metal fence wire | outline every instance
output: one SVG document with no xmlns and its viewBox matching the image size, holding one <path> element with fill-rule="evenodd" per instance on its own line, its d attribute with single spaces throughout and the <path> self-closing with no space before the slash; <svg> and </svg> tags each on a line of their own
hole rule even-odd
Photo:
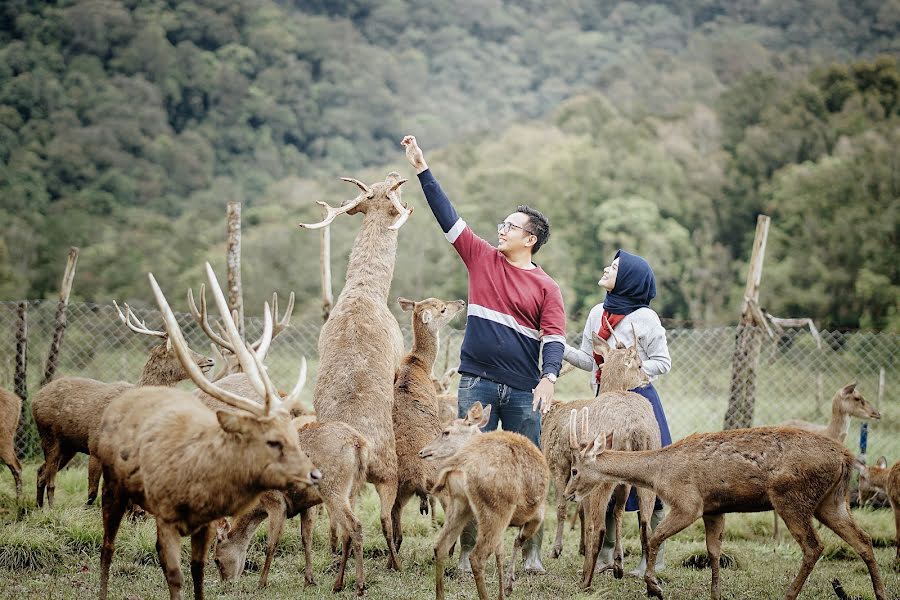
<svg viewBox="0 0 900 600">
<path fill-rule="evenodd" d="M 756 426 L 776 423 L 793 418 L 826 424 L 831 414 L 831 400 L 837 389 L 855 380 L 862 394 L 880 409 L 882 419 L 868 425 L 868 456 L 886 455 L 891 462 L 900 456 L 900 400 L 896 395 L 898 376 L 897 358 L 900 353 L 900 335 L 881 332 L 819 332 L 819 339 L 806 330 L 787 330 L 774 339 L 764 338 L 756 368 L 754 402 L 744 420 Z M 731 393 L 732 362 L 737 326 L 712 328 L 669 328 L 667 334 L 673 368 L 655 381 L 675 440 L 693 433 L 721 429 Z M 159 342 L 158 338 L 133 333 L 119 321 L 113 306 L 70 302 L 56 377 L 78 376 L 107 381 L 137 381 L 150 348 Z M 292 388 L 302 356 L 307 358 L 310 375 L 302 399 L 311 404 L 318 360 L 317 345 L 321 322 L 294 322 L 273 341 L 266 363 L 275 385 L 283 390 Z M 56 301 L 28 301 L 27 306 L 28 373 L 27 390 L 30 399 L 38 390 L 53 333 Z M 0 387 L 14 391 L 16 312 L 17 302 L 0 302 Z M 16 442 L 17 452 L 25 459 L 41 458 L 40 444 L 30 411 L 30 401 L 26 398 Z M 464 330 L 448 329 L 443 332 L 435 375 L 457 364 Z M 559 379 L 556 396 L 565 401 L 589 396 L 589 374 L 577 370 Z M 176 315 L 193 350 L 212 356 L 207 338 L 188 313 Z M 137 308 L 134 313 L 152 328 L 163 328 L 158 311 Z M 846 445 L 859 453 L 860 421 L 853 418 Z M 246 317 L 247 338 L 255 338 L 262 331 L 262 318 Z M 407 348 L 411 347 L 411 325 L 401 320 Z M 569 341 L 579 343 L 580 331 Z M 191 390 L 189 381 L 179 385 Z"/>
</svg>

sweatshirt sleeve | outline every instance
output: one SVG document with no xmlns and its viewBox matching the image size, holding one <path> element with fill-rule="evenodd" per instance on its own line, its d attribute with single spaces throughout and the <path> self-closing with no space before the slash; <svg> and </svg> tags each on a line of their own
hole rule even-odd
<svg viewBox="0 0 900 600">
<path fill-rule="evenodd" d="M 447 196 L 429 169 L 418 175 L 425 197 L 446 238 L 454 247 L 467 267 L 483 255 L 494 250 L 493 246 L 475 234 L 472 230 L 458 214 Z"/>
<path fill-rule="evenodd" d="M 667 345 L 666 333 L 657 314 L 653 311 L 652 318 L 647 321 L 647 330 L 640 335 L 640 341 L 647 358 L 642 361 L 642 368 L 649 376 L 654 377 L 666 373 L 671 369 L 671 360 Z"/>
<path fill-rule="evenodd" d="M 565 360 L 580 369 L 587 371 L 593 371 L 595 364 L 593 356 L 593 345 L 592 341 L 595 331 L 599 328 L 594 324 L 597 319 L 598 309 L 601 305 L 597 305 L 591 311 L 586 321 L 580 346 L 577 348 L 572 346 L 566 345 L 564 356 Z"/>
<path fill-rule="evenodd" d="M 561 369 L 565 346 L 565 327 L 566 321 L 564 305 L 559 287 L 555 284 L 547 289 L 544 304 L 541 311 L 542 376 L 551 373 L 558 376 Z"/>
</svg>

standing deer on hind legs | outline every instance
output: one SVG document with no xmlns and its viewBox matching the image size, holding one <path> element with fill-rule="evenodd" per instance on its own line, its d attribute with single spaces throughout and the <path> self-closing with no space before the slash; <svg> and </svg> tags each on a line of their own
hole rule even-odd
<svg viewBox="0 0 900 600">
<path fill-rule="evenodd" d="M 398 231 L 412 211 L 401 204 L 399 187 L 407 181 L 392 171 L 383 182 L 367 185 L 355 179 L 342 178 L 360 188 L 359 196 L 337 208 L 321 203 L 327 210 L 327 217 L 317 224 L 300 224 L 304 228 L 316 229 L 330 224 L 338 215 L 363 213 L 364 219 L 351 251 L 344 288 L 321 331 L 318 344 L 319 362 L 313 402 L 319 421 L 343 421 L 367 437 L 370 450 L 367 480 L 374 484 L 380 500 L 380 520 L 388 551 L 388 568 L 399 570 L 400 564 L 393 538 L 392 510 L 397 494 L 398 479 L 396 447 L 392 416 L 395 372 L 404 353 L 403 340 L 399 325 L 387 305 L 396 259 Z"/>
<path fill-rule="evenodd" d="M 104 475 L 102 503 L 104 536 L 101 552 L 100 600 L 106 600 L 115 538 L 128 502 L 135 502 L 155 517 L 157 529 L 157 551 L 172 600 L 182 599 L 181 537 L 191 535 L 191 570 L 195 600 L 202 600 L 204 567 L 217 520 L 243 512 L 268 490 L 283 490 L 302 485 L 313 485 L 322 477 L 299 446 L 297 434 L 256 352 L 244 346 L 209 263 L 205 267 L 232 343 L 238 351 L 240 363 L 264 404 L 233 394 L 208 381 L 194 363 L 172 311 L 152 274 L 149 278 L 175 351 L 194 383 L 236 410 L 211 411 L 187 391 L 153 386 L 134 388 L 114 399 L 104 411 L 98 438 L 93 441 L 90 452 L 100 460 Z M 285 402 L 291 401 L 301 393 L 306 369 L 304 359 L 299 381 Z M 272 316 L 267 304 L 264 313 L 265 336 L 272 336 Z"/>
<path fill-rule="evenodd" d="M 566 493 L 573 501 L 583 497 L 602 481 L 613 479 L 652 489 L 671 509 L 653 531 L 648 543 L 647 568 L 644 576 L 648 595 L 662 599 L 663 594 L 655 575 L 655 561 L 660 544 L 703 517 L 712 572 L 711 599 L 719 600 L 719 561 L 726 513 L 776 510 L 803 551 L 801 567 L 785 594 L 786 600 L 795 600 L 824 549 L 812 523 L 813 516 L 848 543 L 861 557 L 867 566 L 877 600 L 887 600 L 885 589 L 879 574 L 870 536 L 854 522 L 847 506 L 846 495 L 855 459 L 841 444 L 824 436 L 791 428 L 762 427 L 692 435 L 660 450 L 621 452 L 612 450 L 613 437 L 602 432 L 586 444 L 580 445 L 575 433 L 578 414 L 573 410 L 570 416 L 570 444 L 576 456 Z"/>
</svg>

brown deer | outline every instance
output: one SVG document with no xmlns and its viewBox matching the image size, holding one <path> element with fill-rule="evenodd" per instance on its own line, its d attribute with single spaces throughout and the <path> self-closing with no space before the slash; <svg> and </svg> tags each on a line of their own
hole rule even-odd
<svg viewBox="0 0 900 600">
<path fill-rule="evenodd" d="M 15 483 L 16 499 L 21 498 L 22 492 L 21 474 L 22 470 L 21 465 L 17 457 L 15 447 L 15 437 L 21 413 L 22 399 L 13 393 L 0 388 L 0 460 L 7 465 L 13 477 Z"/>
<path fill-rule="evenodd" d="M 864 465 L 860 468 L 859 490 L 861 496 L 866 491 L 880 491 L 886 495 L 893 512 L 895 523 L 895 534 L 897 550 L 896 563 L 900 567 L 900 461 L 895 462 L 893 466 L 888 469 L 886 457 L 881 456 L 874 466 L 868 467 Z"/>
<path fill-rule="evenodd" d="M 438 353 L 440 330 L 465 308 L 465 302 L 461 300 L 447 301 L 431 298 L 417 302 L 400 297 L 398 301 L 403 311 L 412 311 L 413 341 L 412 351 L 403 358 L 394 382 L 393 424 L 396 443 L 398 471 L 398 489 L 392 512 L 393 536 L 395 545 L 399 552 L 402 542 L 402 510 L 413 495 L 418 495 L 423 501 L 419 509 L 428 510 L 427 497 L 434 484 L 436 473 L 434 464 L 421 458 L 417 453 L 441 431 L 441 408 L 437 400 L 431 373 Z"/>
<path fill-rule="evenodd" d="M 660 450 L 622 452 L 613 450 L 613 435 L 602 432 L 582 446 L 576 435 L 576 410 L 570 413 L 570 447 L 577 453 L 566 495 L 575 500 L 583 497 L 602 482 L 612 479 L 651 489 L 669 506 L 669 512 L 653 531 L 648 543 L 646 571 L 644 577 L 648 596 L 663 599 L 663 594 L 655 575 L 656 556 L 661 543 L 684 529 L 699 518 L 703 517 L 712 572 L 711 599 L 719 600 L 719 563 L 726 513 L 776 510 L 803 551 L 802 566 L 784 596 L 788 600 L 796 599 L 824 549 L 812 523 L 814 516 L 856 550 L 868 567 L 877 600 L 886 600 L 885 590 L 879 574 L 870 537 L 852 519 L 845 499 L 855 459 L 840 443 L 820 435 L 791 428 L 763 427 L 692 435 Z"/>
<path fill-rule="evenodd" d="M 244 371 L 265 403 L 261 404 L 222 389 L 207 380 L 194 362 L 172 311 L 152 274 L 148 275 L 174 350 L 194 384 L 239 410 L 213 412 L 187 391 L 155 386 L 133 388 L 112 400 L 103 414 L 100 431 L 91 449 L 101 463 L 104 475 L 102 504 L 104 535 L 101 553 L 100 600 L 107 599 L 109 573 L 116 535 L 128 502 L 133 502 L 155 517 L 157 528 L 157 550 L 172 600 L 182 599 L 181 537 L 191 535 L 191 570 L 195 600 L 203 599 L 203 572 L 216 520 L 245 511 L 266 491 L 315 484 L 321 477 L 299 445 L 297 434 L 256 352 L 244 346 L 212 269 L 207 262 L 207 274 L 230 339 Z M 264 335 L 272 336 L 272 317 L 267 303 L 264 312 Z"/>
<path fill-rule="evenodd" d="M 322 472 L 322 478 L 316 487 L 303 486 L 293 487 L 284 492 L 272 491 L 264 493 L 255 507 L 235 520 L 234 524 L 220 528 L 215 551 L 215 561 L 222 579 L 227 582 L 239 578 L 243 570 L 248 548 L 255 530 L 268 516 L 267 552 L 259 583 L 260 588 L 267 586 L 267 578 L 277 545 L 286 519 L 301 515 L 301 536 L 304 548 L 306 586 L 315 585 L 312 570 L 312 535 L 314 507 L 323 504 L 342 535 L 343 551 L 332 591 L 336 592 L 343 589 L 347 558 L 351 542 L 356 559 L 356 592 L 361 596 L 365 588 L 361 525 L 352 508 L 357 494 L 364 483 L 368 457 L 368 448 L 364 437 L 348 425 L 338 422 L 318 423 L 298 425 L 303 421 L 296 419 L 292 422 L 296 428 L 300 445 Z"/>
<path fill-rule="evenodd" d="M 801 420 L 788 420 L 780 424 L 784 427 L 793 427 L 821 434 L 843 443 L 847 437 L 851 417 L 856 417 L 865 420 L 879 420 L 881 415 L 877 408 L 865 399 L 857 388 L 857 384 L 853 382 L 846 385 L 837 391 L 833 397 L 831 419 L 827 425 L 816 424 Z"/>
<path fill-rule="evenodd" d="M 846 385 L 837 391 L 833 397 L 831 419 L 827 425 L 817 424 L 795 419 L 782 422 L 781 427 L 793 427 L 821 434 L 844 444 L 849 430 L 850 418 L 852 416 L 865 420 L 880 420 L 881 415 L 877 408 L 865 399 L 857 388 L 857 384 L 853 382 Z M 779 537 L 779 523 L 777 515 L 773 515 L 773 537 Z"/>
<path fill-rule="evenodd" d="M 481 433 L 480 428 L 487 424 L 491 408 L 484 409 L 477 401 L 463 419 L 456 419 L 419 453 L 421 457 L 438 462 L 439 473 L 433 493 L 444 493 L 447 500 L 447 512 L 445 522 L 434 547 L 436 599 L 444 600 L 443 566 L 451 548 L 467 523 L 474 518 L 478 524 L 477 541 L 469 557 L 480 600 L 487 600 L 487 593 L 484 578 L 484 564 L 491 554 L 495 554 L 500 600 L 511 593 L 518 559 L 523 543 L 535 533 L 543 522 L 549 479 L 549 471 L 543 455 L 528 439 L 517 433 L 502 431 Z M 507 526 L 521 527 L 515 539 L 508 573 L 504 582 L 503 550 L 502 537 Z"/>
<path fill-rule="evenodd" d="M 553 551 L 553 557 L 561 556 L 563 532 L 567 511 L 566 496 L 563 492 L 570 477 L 573 458 L 567 435 L 569 410 L 590 409 L 589 431 L 595 433 L 603 429 L 616 432 L 620 446 L 617 450 L 656 450 L 661 446 L 659 430 L 651 406 L 644 397 L 629 390 L 649 384 L 649 376 L 641 369 L 641 361 L 635 344 L 627 348 L 612 334 L 615 347 L 595 335 L 593 339 L 593 350 L 604 357 L 603 370 L 598 397 L 554 406 L 542 421 L 542 448 L 553 473 L 557 494 L 557 528 Z M 630 486 L 617 485 L 615 481 L 607 481 L 586 497 L 579 508 L 583 519 L 582 542 L 585 557 L 582 576 L 582 587 L 590 587 L 599 551 L 606 529 L 606 509 L 612 495 L 616 494 L 615 523 L 616 540 L 612 566 L 615 577 L 620 578 L 624 575 L 621 539 L 621 523 Z M 646 555 L 646 545 L 650 530 L 649 520 L 655 498 L 652 491 L 639 489 L 637 493 L 640 506 L 639 518 L 642 547 Z"/>
<path fill-rule="evenodd" d="M 127 382 L 107 383 L 82 377 L 62 377 L 49 383 L 39 390 L 32 401 L 32 412 L 41 440 L 45 461 L 38 469 L 36 498 L 38 506 L 43 506 L 45 488 L 49 505 L 53 507 L 56 473 L 66 466 L 77 453 L 89 453 L 91 442 L 98 432 L 103 411 L 113 399 L 135 386 Z M 189 376 L 179 360 L 165 331 L 153 330 L 137 318 L 126 303 L 124 312 L 114 303 L 120 320 L 134 333 L 162 339 L 161 343 L 151 349 L 136 386 L 173 386 Z M 90 456 L 88 466 L 88 493 L 87 504 L 92 504 L 97 497 L 101 472 L 99 461 Z M 210 370 L 214 364 L 212 359 L 191 351 L 192 362 L 204 372 Z"/>
<path fill-rule="evenodd" d="M 380 499 L 380 520 L 388 551 L 388 568 L 401 569 L 393 539 L 392 510 L 397 492 L 398 477 L 396 448 L 392 418 L 394 376 L 404 352 L 402 335 L 397 320 L 386 306 L 396 260 L 397 232 L 412 211 L 401 204 L 399 187 L 406 181 L 393 171 L 384 181 L 369 185 L 348 177 L 343 179 L 354 184 L 362 191 L 357 197 L 338 208 L 319 202 L 328 212 L 323 222 L 300 227 L 319 228 L 328 225 L 340 214 L 364 213 L 364 220 L 350 254 L 345 284 L 335 305 L 321 330 L 318 344 L 319 362 L 313 402 L 319 421 L 344 421 L 367 437 L 371 451 L 367 479 L 374 484 Z"/>
</svg>

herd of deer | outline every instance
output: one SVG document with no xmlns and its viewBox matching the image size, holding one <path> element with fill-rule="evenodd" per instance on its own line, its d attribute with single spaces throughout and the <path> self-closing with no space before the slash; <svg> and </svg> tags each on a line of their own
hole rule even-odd
<svg viewBox="0 0 900 600">
<path fill-rule="evenodd" d="M 156 518 L 159 559 L 172 599 L 181 599 L 180 537 L 190 536 L 194 598 L 203 598 L 203 567 L 214 540 L 216 566 L 225 581 L 240 577 L 254 530 L 269 518 L 268 548 L 259 584 L 264 587 L 284 521 L 300 513 L 306 584 L 312 586 L 311 533 L 316 506 L 324 505 L 330 518 L 332 549 L 339 561 L 333 591 L 342 590 L 348 557 L 355 555 L 355 593 L 365 594 L 362 527 L 354 511 L 358 493 L 366 481 L 376 486 L 389 569 L 400 569 L 401 509 L 416 495 L 424 513 L 439 499 L 446 517 L 434 547 L 436 598 L 444 598 L 443 565 L 466 523 L 475 518 L 479 533 L 470 560 L 479 598 L 486 599 L 484 562 L 495 555 L 500 599 L 511 592 L 521 545 L 542 525 L 551 477 L 557 493 L 557 529 L 552 556 L 559 557 L 568 500 L 580 502 L 584 559 L 582 587 L 590 587 L 605 526 L 605 509 L 611 497 L 617 498 L 613 575 L 622 578 L 621 508 L 632 485 L 638 487 L 640 542 L 648 561 L 645 577 L 648 595 L 663 598 L 654 570 L 660 543 L 702 517 L 712 569 L 711 598 L 719 599 L 719 560 L 726 512 L 776 511 L 804 552 L 801 567 L 784 597 L 795 599 L 824 548 L 812 523 L 813 516 L 853 547 L 867 565 L 877 599 L 886 599 L 869 536 L 851 519 L 846 497 L 855 459 L 843 446 L 850 416 L 877 418 L 879 413 L 849 384 L 834 396 L 832 422 L 826 428 L 796 421 L 773 427 L 696 434 L 663 448 L 651 407 L 640 395 L 627 391 L 648 383 L 635 348 L 595 339 L 595 351 L 605 357 L 601 391 L 595 399 L 556 404 L 542 419 L 541 451 L 518 433 L 481 431 L 491 410 L 476 403 L 463 418 L 456 418 L 455 398 L 445 394 L 450 372 L 440 382 L 432 377 L 440 329 L 465 308 L 462 301 L 399 299 L 402 310 L 412 312 L 413 348 L 405 356 L 399 324 L 387 306 L 400 228 L 412 211 L 399 200 L 403 179 L 391 172 L 384 181 L 369 185 L 349 178 L 361 193 L 338 208 L 328 206 L 324 221 L 301 227 L 322 228 L 340 214 L 365 215 L 348 261 L 346 284 L 319 337 L 313 416 L 304 414 L 298 399 L 306 377 L 305 358 L 296 387 L 288 395 L 277 392 L 263 364 L 274 336 L 288 326 L 294 298 L 278 321 L 277 296 L 264 305 L 264 334 L 252 344 L 242 339 L 210 265 L 206 275 L 224 326 L 217 332 L 209 325 L 204 286 L 198 308 L 190 291 L 187 300 L 194 318 L 213 343 L 220 365 L 215 376 L 206 377 L 215 362 L 189 349 L 168 302 L 152 274 L 148 278 L 165 323 L 165 331 L 152 331 L 125 305 L 118 317 L 133 331 L 163 339 L 153 350 L 136 385 L 63 376 L 41 389 L 31 403 L 46 459 L 37 474 L 37 502 L 53 504 L 57 472 L 78 453 L 89 454 L 87 504 L 94 502 L 103 476 L 100 600 L 106 599 L 117 530 L 126 511 L 139 507 Z M 10 467 L 21 495 L 21 469 L 12 445 L 22 401 L 0 389 L 0 458 Z M 866 484 L 886 490 L 896 518 L 900 562 L 900 463 L 861 469 Z M 504 568 L 502 534 L 508 526 L 520 527 L 508 568 Z M 666 517 L 651 531 L 649 518 L 657 494 L 669 508 Z M 186 378 L 198 386 L 192 394 L 172 387 Z"/>
</svg>

